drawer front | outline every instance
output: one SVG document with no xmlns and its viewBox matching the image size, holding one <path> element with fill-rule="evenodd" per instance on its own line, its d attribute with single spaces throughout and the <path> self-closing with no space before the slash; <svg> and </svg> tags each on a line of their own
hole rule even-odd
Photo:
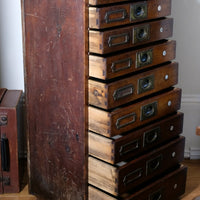
<svg viewBox="0 0 200 200">
<path fill-rule="evenodd" d="M 128 78 L 123 79 L 108 84 L 100 82 L 93 80 L 89 80 L 89 104 L 93 105 L 100 108 L 107 109 L 111 109 L 124 104 L 145 96 L 159 91 L 174 85 L 178 82 L 178 63 L 171 63 L 146 72 L 141 73 L 137 75 L 134 75 Z"/>
<path fill-rule="evenodd" d="M 89 186 L 89 200 L 94 200 L 92 199 L 101 200 L 120 200 L 118 199 L 125 200 L 159 200 L 159 198 L 163 200 L 177 200 L 180 196 L 184 194 L 185 190 L 185 188 L 187 169 L 187 168 L 183 166 L 166 175 L 160 179 L 145 187 L 140 190 L 134 194 L 126 194 L 126 197 L 116 198 L 118 197 L 112 197 L 109 195 L 91 186 Z"/>
<path fill-rule="evenodd" d="M 114 52 L 128 48 L 129 48 L 147 43 L 167 38 L 172 37 L 173 29 L 173 21 L 172 17 L 167 19 L 163 19 L 137 25 L 130 26 L 127 28 L 120 28 L 111 30 L 103 31 L 96 31 L 90 30 L 89 33 L 89 50 L 91 53 L 104 54 Z"/>
<path fill-rule="evenodd" d="M 131 51 L 117 55 L 106 57 L 102 57 L 94 55 L 90 55 L 89 58 L 89 76 L 104 80 L 114 78 L 134 72 L 156 65 L 175 59 L 176 43 L 175 41 L 168 41 L 166 42 L 165 42 L 154 45 L 136 50 Z"/>
<path fill-rule="evenodd" d="M 160 148 L 155 150 L 128 163 L 123 163 L 118 166 L 114 166 L 103 162 L 94 158 L 90 157 L 89 160 L 89 183 L 113 195 L 118 196 L 122 195 L 128 191 L 133 190 L 137 188 L 142 184 L 154 178 L 154 179 L 163 173 L 173 168 L 178 165 L 178 163 L 182 162 L 184 158 L 184 150 L 185 138 L 181 137 L 165 145 Z"/>
<path fill-rule="evenodd" d="M 111 137 L 123 133 L 157 119 L 166 115 L 174 112 L 180 109 L 181 93 L 181 89 L 177 88 L 169 91 L 147 99 L 133 104 L 129 106 L 123 107 L 109 112 L 105 111 L 89 106 L 89 130 L 106 136 Z"/>
<path fill-rule="evenodd" d="M 136 131 L 133 131 L 126 135 L 112 138 L 107 138 L 103 136 L 90 132 L 89 133 L 89 154 L 100 159 L 113 164 L 129 159 L 132 157 L 137 156 L 152 149 L 161 144 L 177 136 L 182 133 L 183 123 L 183 113 L 179 113 L 161 120 Z"/>
<path fill-rule="evenodd" d="M 117 26 L 133 23 L 138 22 L 142 20 L 146 20 L 164 17 L 170 15 L 171 13 L 171 0 L 153 0 L 149 1 L 141 1 L 141 2 L 125 4 L 106 7 L 96 8 L 98 7 L 90 7 L 89 10 L 89 26 L 90 28 L 99 29 L 107 28 Z"/>
</svg>

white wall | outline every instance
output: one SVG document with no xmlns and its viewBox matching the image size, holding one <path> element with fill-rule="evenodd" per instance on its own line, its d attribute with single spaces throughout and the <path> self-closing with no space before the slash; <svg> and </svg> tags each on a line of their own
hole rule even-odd
<svg viewBox="0 0 200 200">
<path fill-rule="evenodd" d="M 21 16 L 21 9 L 20 0 L 0 0 L 0 87 L 5 87 L 9 89 L 20 89 L 24 90 L 23 66 L 22 45 L 22 39 Z"/>
<path fill-rule="evenodd" d="M 200 137 L 196 136 L 195 133 L 196 126 L 200 124 L 200 61 L 200 0 L 172 0 L 172 15 L 175 21 L 174 28 L 174 39 L 177 40 L 177 61 L 180 63 L 179 68 L 179 87 L 183 88 L 182 108 L 181 110 L 185 113 L 184 128 L 184 134 L 186 137 L 186 152 L 188 156 L 196 153 L 198 158 L 200 155 Z M 11 89 L 24 89 L 23 67 L 22 44 L 21 21 L 21 11 L 20 0 L 0 0 L 0 87 L 5 87 Z"/>
<path fill-rule="evenodd" d="M 176 59 L 179 63 L 179 87 L 183 88 L 182 106 L 181 110 L 185 113 L 184 126 L 184 131 L 183 133 L 186 137 L 186 155 L 195 158 L 195 157 L 200 158 L 200 136 L 196 136 L 195 132 L 196 126 L 200 125 L 200 0 L 172 0 L 172 15 L 174 18 L 174 38 L 177 42 L 177 57 Z"/>
</svg>

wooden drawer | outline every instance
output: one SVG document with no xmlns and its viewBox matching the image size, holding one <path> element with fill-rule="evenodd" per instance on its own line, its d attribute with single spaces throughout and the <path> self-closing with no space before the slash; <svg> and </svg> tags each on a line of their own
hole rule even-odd
<svg viewBox="0 0 200 200">
<path fill-rule="evenodd" d="M 128 106 L 123 107 L 110 111 L 106 111 L 90 106 L 89 107 L 89 130 L 100 134 L 105 136 L 110 137 L 129 131 L 132 129 L 142 125 L 176 111 L 180 108 L 181 94 L 181 89 L 177 88 L 171 90 L 141 101 L 132 104 Z"/>
<path fill-rule="evenodd" d="M 174 85 L 178 82 L 178 63 L 170 63 L 142 73 L 126 78 L 116 81 L 109 83 L 105 83 L 94 80 L 89 80 L 88 85 L 89 83 L 89 104 L 93 105 L 100 108 L 107 109 L 111 109 L 129 102 L 145 96 L 159 91 Z"/>
<path fill-rule="evenodd" d="M 109 138 L 96 134 L 92 132 L 89 132 L 89 154 L 100 159 L 113 164 L 129 159 L 134 156 L 137 156 L 143 153 L 148 151 L 153 148 L 177 136 L 182 133 L 183 123 L 183 113 L 178 113 L 176 114 L 158 121 L 152 124 L 138 130 L 132 131 L 124 136 L 120 135 L 117 137 Z"/>
<path fill-rule="evenodd" d="M 160 196 L 162 200 L 177 200 L 180 196 L 184 194 L 185 191 L 186 181 L 187 168 L 183 166 L 181 166 L 181 167 L 166 175 L 150 184 L 134 194 L 126 194 L 124 197 L 120 198 L 113 197 L 91 186 L 89 186 L 89 200 L 120 200 L 158 200 Z"/>
<path fill-rule="evenodd" d="M 173 32 L 173 20 L 172 18 L 169 18 L 165 19 L 160 19 L 155 21 L 143 23 L 137 25 L 133 25 L 128 27 L 119 28 L 111 30 L 101 31 L 90 30 L 89 33 L 89 49 L 90 53 L 104 54 L 114 52 L 125 49 L 151 42 L 171 37 Z"/>
<path fill-rule="evenodd" d="M 103 7 L 97 8 L 99 7 L 90 7 L 89 10 L 89 27 L 93 29 L 101 29 L 106 28 L 123 25 L 137 22 L 142 20 L 146 20 L 164 17 L 170 15 L 171 13 L 171 0 L 153 0 L 149 1 L 144 1 L 133 3 L 124 4 L 111 6 Z"/>
<path fill-rule="evenodd" d="M 175 41 L 165 41 L 163 42 L 148 46 L 148 47 L 130 51 L 112 56 L 106 56 L 103 57 L 95 55 L 89 55 L 89 76 L 105 80 L 128 74 L 137 71 L 156 65 L 175 59 L 176 43 Z"/>
<path fill-rule="evenodd" d="M 111 194 L 116 196 L 120 196 L 128 191 L 138 187 L 146 182 L 151 180 L 153 178 L 160 177 L 158 176 L 182 162 L 184 157 L 184 150 L 185 138 L 181 137 L 165 145 L 158 149 L 153 150 L 153 151 L 127 163 L 125 162 L 120 163 L 117 165 L 111 165 L 95 158 L 89 156 L 89 184 L 99 188 Z"/>
</svg>

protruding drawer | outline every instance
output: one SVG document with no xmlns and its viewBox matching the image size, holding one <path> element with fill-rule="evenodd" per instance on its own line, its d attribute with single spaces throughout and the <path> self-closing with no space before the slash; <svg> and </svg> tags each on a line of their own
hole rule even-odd
<svg viewBox="0 0 200 200">
<path fill-rule="evenodd" d="M 110 137 L 121 134 L 135 128 L 157 119 L 163 117 L 180 109 L 181 93 L 181 89 L 176 88 L 152 97 L 132 104 L 124 107 L 122 107 L 109 111 L 102 110 L 95 107 L 89 106 L 89 130 L 100 134 L 105 136 Z"/>
<path fill-rule="evenodd" d="M 142 20 L 146 20 L 164 17 L 170 15 L 171 13 L 171 0 L 153 0 L 149 1 L 142 1 L 134 3 L 124 4 L 111 6 L 101 7 L 89 7 L 89 27 L 95 29 L 100 29 L 123 25 L 138 22 Z"/>
<path fill-rule="evenodd" d="M 170 87 L 178 83 L 178 63 L 169 63 L 164 65 L 148 71 L 126 78 L 116 81 L 109 83 L 105 83 L 94 80 L 89 80 L 89 104 L 93 105 L 100 108 L 107 109 L 111 109 L 124 104 L 140 98 L 145 96 L 159 91 Z"/>
<path fill-rule="evenodd" d="M 113 56 L 109 56 L 103 57 L 95 55 L 89 55 L 89 76 L 104 80 L 105 80 L 118 77 L 124 75 L 150 67 L 156 65 L 175 59 L 176 43 L 175 41 L 165 41 L 160 43 L 159 43 L 135 50 L 129 51 L 125 53 L 117 54 Z"/>
<path fill-rule="evenodd" d="M 181 167 L 166 175 L 161 177 L 159 180 L 154 181 L 147 186 L 142 188 L 138 191 L 125 194 L 124 196 L 119 198 L 115 197 L 113 197 L 91 186 L 89 186 L 89 200 L 162 200 L 175 200 L 179 199 L 180 196 L 184 194 L 186 185 L 186 180 L 187 168 L 183 166 L 181 166 Z"/>
<path fill-rule="evenodd" d="M 115 196 L 120 196 L 125 193 L 138 187 L 146 182 L 152 180 L 150 179 L 158 177 L 163 173 L 176 166 L 183 161 L 184 157 L 184 150 L 185 138 L 181 137 L 165 145 L 160 148 L 156 149 L 151 152 L 131 161 L 127 163 L 123 162 L 116 165 L 111 165 L 95 158 L 89 157 L 88 166 L 89 164 L 89 184 L 99 188 Z"/>
<path fill-rule="evenodd" d="M 173 20 L 172 18 L 169 18 L 165 19 L 161 19 L 149 22 L 139 24 L 130 26 L 128 27 L 124 27 L 111 30 L 98 31 L 92 30 L 89 31 L 89 49 L 90 53 L 105 54 L 129 48 L 151 42 L 171 37 L 173 32 Z"/>
<path fill-rule="evenodd" d="M 153 148 L 177 136 L 182 133 L 183 123 L 183 113 L 179 113 L 160 120 L 156 122 L 141 129 L 136 130 L 129 133 L 125 135 L 120 135 L 112 138 L 108 138 L 94 133 L 89 131 L 89 154 L 100 159 L 112 164 L 115 164 L 122 161 L 125 161 L 130 158 L 141 154 L 148 151 Z"/>
</svg>

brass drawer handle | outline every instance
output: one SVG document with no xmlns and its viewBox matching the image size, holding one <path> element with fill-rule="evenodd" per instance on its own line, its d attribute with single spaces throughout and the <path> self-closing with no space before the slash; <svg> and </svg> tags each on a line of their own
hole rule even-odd
<svg viewBox="0 0 200 200">
<path fill-rule="evenodd" d="M 134 20 L 147 18 L 148 12 L 147 3 L 145 2 L 146 3 L 142 3 L 132 4 L 130 8 L 130 20 L 132 21 Z"/>
<path fill-rule="evenodd" d="M 115 22 L 122 21 L 126 19 L 128 15 L 126 9 L 122 9 L 118 10 L 110 11 L 106 12 L 105 16 L 105 20 L 107 24 L 110 23 Z M 113 17 L 111 16 L 117 14 L 122 16 L 118 17 L 112 18 Z"/>
<path fill-rule="evenodd" d="M 121 34 L 109 36 L 108 42 L 108 46 L 111 47 L 122 45 L 127 44 L 129 41 L 130 40 L 129 33 L 123 33 Z M 120 42 L 114 40 L 119 40 L 121 37 L 122 41 Z"/>
<path fill-rule="evenodd" d="M 140 169 L 137 169 L 134 171 L 126 175 L 123 180 L 124 185 L 127 185 L 133 182 L 141 177 L 142 177 L 142 168 L 138 168 Z"/>
<path fill-rule="evenodd" d="M 162 190 L 161 189 L 149 195 L 149 200 L 161 200 L 162 198 Z"/>
<path fill-rule="evenodd" d="M 112 63 L 111 68 L 113 73 L 127 69 L 129 69 L 133 63 L 131 58 L 128 58 L 120 60 L 113 62 Z M 126 64 L 127 62 L 127 65 L 117 68 L 117 65 L 120 65 L 125 63 Z"/>
<path fill-rule="evenodd" d="M 130 113 L 130 114 L 123 116 L 117 119 L 116 124 L 117 129 L 119 129 L 129 125 L 135 122 L 136 120 L 136 114 L 134 113 Z"/>
<path fill-rule="evenodd" d="M 131 83 L 130 85 L 127 85 L 123 87 L 119 88 L 118 89 L 114 91 L 113 95 L 113 99 L 116 101 L 120 99 L 128 96 L 133 94 L 134 92 L 134 87 Z"/>
<path fill-rule="evenodd" d="M 143 144 L 144 147 L 148 145 L 153 143 L 159 139 L 160 133 L 160 127 L 157 127 L 153 129 L 144 133 Z"/>
<path fill-rule="evenodd" d="M 139 140 L 138 139 L 133 141 L 132 141 L 126 144 L 121 146 L 119 151 L 120 155 L 121 156 L 122 156 L 131 152 L 139 148 Z"/>
<path fill-rule="evenodd" d="M 150 27 L 148 23 L 147 25 L 141 26 L 134 28 L 133 35 L 134 33 L 134 38 L 133 36 L 134 40 L 133 42 L 134 44 L 137 43 L 142 42 L 148 40 L 149 40 L 150 36 Z"/>
<path fill-rule="evenodd" d="M 136 55 L 136 68 L 139 68 L 144 66 L 147 65 L 151 64 L 153 60 L 153 50 L 151 49 L 148 50 L 140 52 L 139 51 Z"/>
<path fill-rule="evenodd" d="M 140 94 L 151 90 L 154 89 L 154 79 L 155 79 L 153 74 L 151 75 L 150 75 L 146 77 L 142 78 L 138 80 L 138 94 Z"/>
<path fill-rule="evenodd" d="M 157 113 L 157 102 L 152 102 L 154 103 L 151 103 L 141 107 L 141 121 L 145 120 L 156 115 Z"/>
<path fill-rule="evenodd" d="M 160 169 L 161 165 L 162 157 L 162 155 L 160 155 L 156 157 L 148 161 L 147 160 L 146 167 L 146 175 L 152 174 L 154 172 L 159 169 Z"/>
</svg>

